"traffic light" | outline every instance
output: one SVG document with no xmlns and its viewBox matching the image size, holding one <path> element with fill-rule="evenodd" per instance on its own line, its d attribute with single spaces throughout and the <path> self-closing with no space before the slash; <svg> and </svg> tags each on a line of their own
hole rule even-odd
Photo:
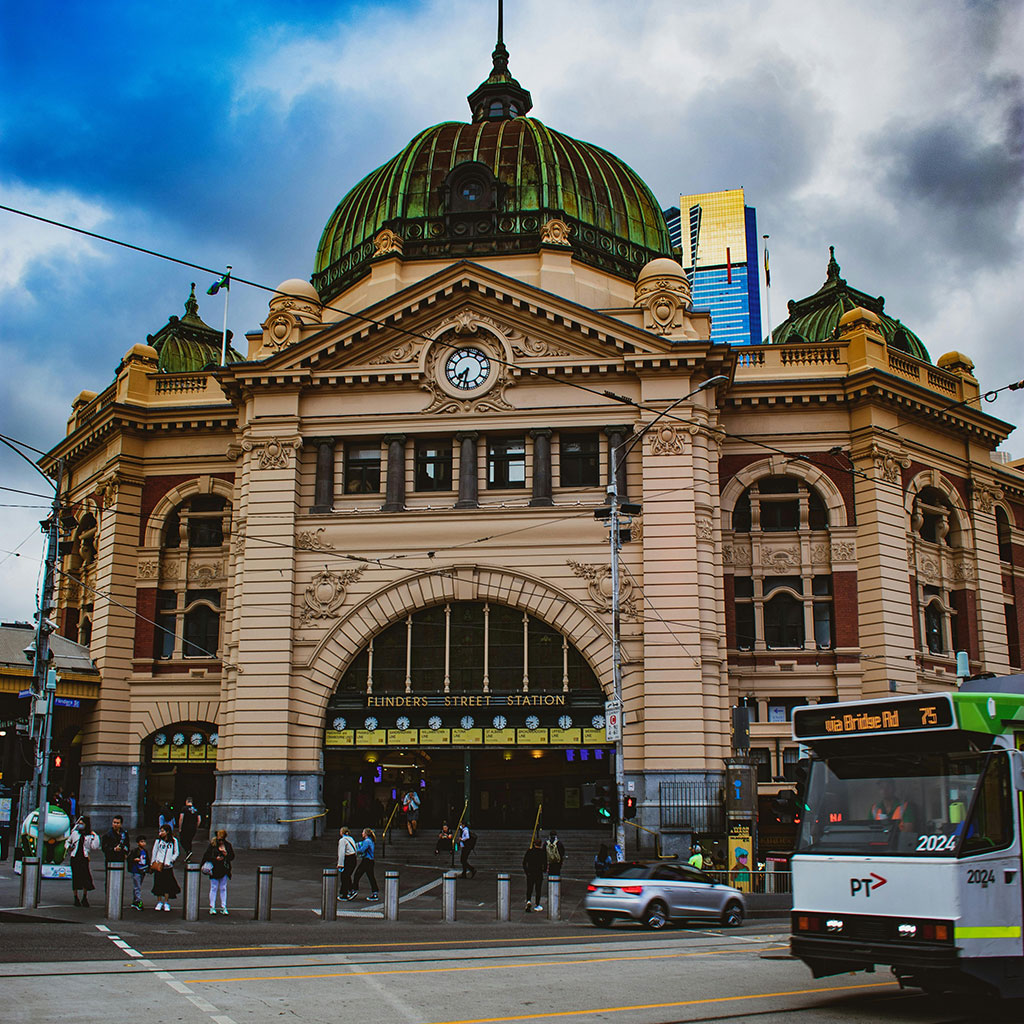
<svg viewBox="0 0 1024 1024">
<path fill-rule="evenodd" d="M 624 800 L 624 819 L 632 819 L 636 817 L 637 813 L 637 801 L 635 796 L 627 795 Z"/>
<path fill-rule="evenodd" d="M 613 811 L 611 797 L 611 787 L 606 783 L 598 783 L 595 788 L 594 805 L 596 811 L 599 818 L 603 820 L 610 820 L 613 815 Z"/>
<path fill-rule="evenodd" d="M 777 822 L 782 823 L 800 823 L 800 813 L 797 803 L 797 794 L 791 790 L 785 790 L 779 792 L 771 801 L 771 811 Z"/>
</svg>

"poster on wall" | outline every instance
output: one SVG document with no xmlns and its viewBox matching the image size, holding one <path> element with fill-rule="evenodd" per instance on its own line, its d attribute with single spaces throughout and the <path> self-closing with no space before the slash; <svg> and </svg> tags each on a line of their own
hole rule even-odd
<svg viewBox="0 0 1024 1024">
<path fill-rule="evenodd" d="M 751 879 L 750 872 L 750 863 L 752 855 L 752 838 L 750 824 L 746 822 L 734 822 L 730 824 L 728 839 L 728 869 L 730 873 L 730 884 L 745 892 L 749 892 Z"/>
</svg>

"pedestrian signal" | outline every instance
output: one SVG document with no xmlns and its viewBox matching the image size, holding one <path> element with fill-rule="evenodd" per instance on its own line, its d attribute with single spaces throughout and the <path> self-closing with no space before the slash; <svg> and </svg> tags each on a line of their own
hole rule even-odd
<svg viewBox="0 0 1024 1024">
<path fill-rule="evenodd" d="M 636 817 L 637 813 L 637 801 L 635 796 L 627 795 L 624 801 L 624 817 L 627 819 L 632 819 Z"/>
</svg>

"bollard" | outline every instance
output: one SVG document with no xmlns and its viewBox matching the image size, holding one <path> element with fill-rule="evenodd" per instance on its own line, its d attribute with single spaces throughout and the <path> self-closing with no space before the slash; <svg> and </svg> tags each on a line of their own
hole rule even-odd
<svg viewBox="0 0 1024 1024">
<path fill-rule="evenodd" d="M 111 920 L 122 920 L 125 863 L 121 862 L 106 862 L 106 919 Z"/>
<path fill-rule="evenodd" d="M 497 900 L 496 919 L 502 921 L 510 921 L 511 917 L 510 876 L 508 873 L 498 873 L 497 878 Z"/>
<path fill-rule="evenodd" d="M 22 862 L 21 889 L 20 894 L 20 907 L 34 909 L 38 907 L 40 892 L 40 859 L 36 857 L 23 857 Z"/>
<path fill-rule="evenodd" d="M 201 880 L 201 864 L 188 862 L 185 867 L 183 902 L 183 916 L 186 921 L 198 921 Z"/>
<path fill-rule="evenodd" d="M 338 872 L 336 867 L 322 869 L 322 889 L 321 920 L 326 921 L 335 921 L 337 917 L 338 883 Z"/>
<path fill-rule="evenodd" d="M 456 918 L 456 871 L 446 871 L 443 876 L 442 895 L 442 919 L 447 922 L 454 922 Z"/>
<path fill-rule="evenodd" d="M 384 897 L 384 919 L 392 921 L 398 920 L 399 912 L 399 873 L 395 870 L 386 870 L 385 874 Z"/>
<path fill-rule="evenodd" d="M 560 876 L 549 876 L 548 881 L 548 903 L 547 912 L 549 920 L 558 920 L 560 912 Z"/>
<path fill-rule="evenodd" d="M 262 865 L 258 869 L 256 892 L 256 901 L 254 919 L 262 921 L 270 920 L 271 914 L 272 881 L 273 871 L 272 866 Z"/>
</svg>

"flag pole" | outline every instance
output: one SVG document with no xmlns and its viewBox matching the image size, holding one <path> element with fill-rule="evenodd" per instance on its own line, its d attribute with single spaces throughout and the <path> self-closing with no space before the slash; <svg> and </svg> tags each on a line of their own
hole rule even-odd
<svg viewBox="0 0 1024 1024">
<path fill-rule="evenodd" d="M 764 250 L 765 290 L 765 313 L 768 326 L 768 338 L 769 344 L 773 344 L 773 329 L 770 310 L 770 276 L 768 247 L 767 243 L 770 236 L 764 233 L 763 238 L 765 243 Z"/>
<path fill-rule="evenodd" d="M 230 276 L 232 268 L 229 264 L 226 269 L 225 281 L 227 281 L 226 288 L 222 340 L 222 344 L 220 366 L 226 365 L 227 337 L 228 310 L 230 295 Z"/>
</svg>

